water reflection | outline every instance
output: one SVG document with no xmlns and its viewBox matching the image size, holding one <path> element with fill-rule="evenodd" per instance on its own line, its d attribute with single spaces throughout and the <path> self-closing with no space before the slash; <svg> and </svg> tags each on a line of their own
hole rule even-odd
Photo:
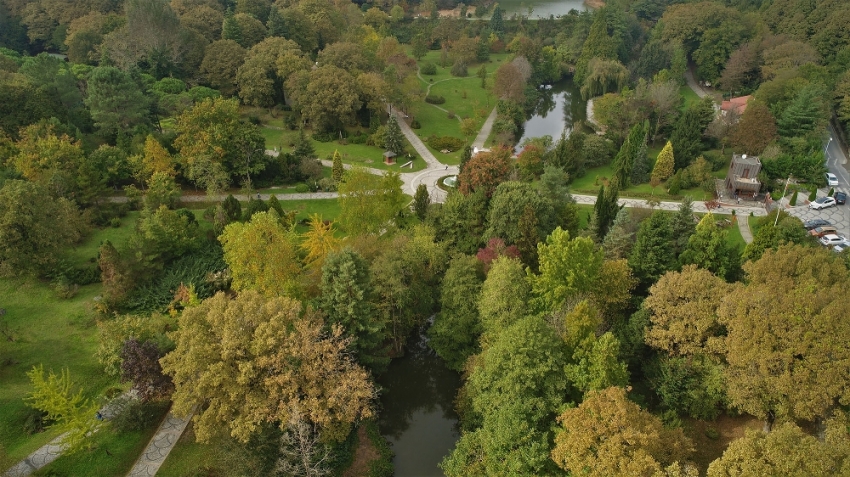
<svg viewBox="0 0 850 477">
<path fill-rule="evenodd" d="M 554 142 L 558 141 L 562 132 L 566 131 L 568 136 L 575 124 L 586 119 L 586 102 L 581 97 L 579 91 L 569 79 L 549 86 L 541 86 L 539 90 L 540 96 L 532 114 L 525 123 L 520 140 L 517 144 L 517 154 L 520 150 L 519 145 L 529 138 L 540 137 L 547 135 L 551 136 Z"/>
<path fill-rule="evenodd" d="M 442 471 L 436 466 L 453 447 L 459 436 L 457 428 L 457 416 L 453 409 L 453 401 L 460 383 L 460 375 L 445 367 L 441 359 L 429 349 L 423 331 L 409 341 L 407 354 L 402 358 L 394 360 L 387 371 L 378 381 L 383 388 L 381 399 L 382 406 L 379 423 L 382 434 L 389 440 L 396 454 L 394 461 L 396 477 L 443 476 Z"/>
</svg>

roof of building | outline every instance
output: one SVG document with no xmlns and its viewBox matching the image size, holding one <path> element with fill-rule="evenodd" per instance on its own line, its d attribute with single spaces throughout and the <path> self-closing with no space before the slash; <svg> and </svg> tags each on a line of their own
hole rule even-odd
<svg viewBox="0 0 850 477">
<path fill-rule="evenodd" d="M 741 155 L 735 154 L 734 153 L 732 161 L 735 163 L 750 165 L 761 165 L 760 161 L 758 156 L 749 156 L 745 154 Z"/>
<path fill-rule="evenodd" d="M 389 158 L 397 156 L 395 155 L 397 154 L 391 151 L 386 151 L 383 155 L 383 156 Z"/>
<path fill-rule="evenodd" d="M 748 101 L 753 98 L 749 95 L 745 96 L 732 98 L 727 101 L 723 101 L 720 108 L 723 111 L 734 111 L 739 114 L 743 114 L 747 106 Z"/>
</svg>

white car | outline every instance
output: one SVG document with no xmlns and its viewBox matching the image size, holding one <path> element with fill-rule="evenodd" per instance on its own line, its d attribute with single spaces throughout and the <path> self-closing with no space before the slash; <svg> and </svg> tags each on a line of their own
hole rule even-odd
<svg viewBox="0 0 850 477">
<path fill-rule="evenodd" d="M 838 186 L 839 184 L 838 180 L 835 174 L 829 173 L 825 173 L 826 177 L 828 185 L 828 186 L 832 187 L 834 186 Z"/>
<path fill-rule="evenodd" d="M 846 245 L 850 244 L 845 237 L 833 234 L 828 234 L 820 238 L 820 243 L 825 246 Z"/>
<path fill-rule="evenodd" d="M 810 209 L 818 210 L 838 205 L 833 197 L 822 197 L 817 199 L 809 204 Z"/>
</svg>

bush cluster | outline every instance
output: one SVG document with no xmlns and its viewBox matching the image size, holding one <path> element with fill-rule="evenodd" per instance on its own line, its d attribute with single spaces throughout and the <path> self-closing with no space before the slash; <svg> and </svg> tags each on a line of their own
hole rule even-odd
<svg viewBox="0 0 850 477">
<path fill-rule="evenodd" d="M 430 104 L 434 104 L 436 105 L 445 103 L 445 98 L 441 96 L 437 95 L 432 95 L 430 94 L 426 96 L 425 101 Z"/>
<path fill-rule="evenodd" d="M 431 63 L 426 63 L 421 66 L 420 70 L 421 74 L 428 75 L 434 75 L 437 73 L 437 69 L 435 64 Z"/>
<path fill-rule="evenodd" d="M 463 147 L 465 143 L 463 139 L 450 136 L 438 136 L 432 135 L 426 140 L 429 146 L 439 151 L 446 149 L 446 150 L 455 151 L 459 150 Z"/>
</svg>

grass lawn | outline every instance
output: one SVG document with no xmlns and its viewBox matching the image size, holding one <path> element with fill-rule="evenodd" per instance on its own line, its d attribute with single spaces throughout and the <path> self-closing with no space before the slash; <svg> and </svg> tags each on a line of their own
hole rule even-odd
<svg viewBox="0 0 850 477">
<path fill-rule="evenodd" d="M 398 172 L 413 172 L 425 169 L 426 163 L 414 153 L 413 167 L 400 168 L 407 160 L 399 161 L 394 165 L 389 166 L 383 163 L 383 148 L 361 144 L 341 144 L 337 141 L 321 142 L 310 139 L 319 159 L 331 159 L 334 151 L 338 150 L 342 157 L 342 161 L 347 164 L 356 165 L 385 170 L 390 170 Z M 285 152 L 289 152 L 293 149 L 288 144 L 294 144 L 298 136 L 298 131 L 282 130 L 263 127 L 262 131 L 265 138 L 267 149 L 277 148 Z M 407 149 L 413 153 L 413 148 L 408 144 Z"/>
<path fill-rule="evenodd" d="M 135 222 L 139 215 L 139 211 L 130 211 L 121 221 L 120 227 L 109 227 L 95 230 L 89 239 L 78 245 L 66 252 L 65 258 L 71 265 L 83 267 L 93 263 L 97 258 L 100 246 L 104 241 L 108 240 L 112 242 L 116 247 L 127 241 L 133 232 Z"/>
<path fill-rule="evenodd" d="M 489 62 L 483 63 L 488 71 L 486 89 L 481 87 L 481 80 L 476 75 L 482 63 L 474 64 L 468 67 L 469 76 L 461 78 L 452 76 L 450 72 L 451 66 L 443 68 L 439 66 L 440 50 L 431 50 L 418 63 L 420 67 L 426 63 L 434 63 L 437 67 L 437 73 L 433 75 L 422 75 L 425 81 L 421 84 L 425 90 L 431 84 L 430 95 L 445 97 L 446 102 L 436 107 L 423 101 L 412 106 L 411 116 L 417 119 L 422 127 L 415 132 L 424 141 L 431 135 L 456 137 L 472 141 L 475 137 L 465 138 L 461 135 L 459 119 L 449 119 L 445 110 L 453 112 L 459 118 L 475 118 L 479 130 L 496 104 L 496 97 L 492 94 L 493 74 L 497 68 L 511 56 L 507 53 L 491 54 Z M 449 154 L 443 154 L 428 147 L 441 163 L 457 165 L 460 159 L 460 151 L 454 151 Z"/>
<path fill-rule="evenodd" d="M 679 195 L 675 196 L 669 195 L 663 186 L 658 186 L 654 190 L 649 183 L 633 185 L 626 189 L 620 191 L 619 196 L 621 197 L 648 198 L 653 195 L 661 200 L 680 200 L 682 197 L 690 195 L 695 201 L 703 200 L 707 200 L 708 195 L 699 187 L 681 190 Z M 570 186 L 571 192 L 578 194 L 593 195 L 597 195 L 601 184 L 607 184 L 609 179 L 613 176 L 613 169 L 611 165 L 607 165 L 595 168 L 588 169 L 585 175 L 573 181 Z"/>
<path fill-rule="evenodd" d="M 150 410 L 152 416 L 149 424 L 145 429 L 120 433 L 110 428 L 106 427 L 92 437 L 95 447 L 91 450 L 82 452 L 69 456 L 63 456 L 33 474 L 35 476 L 81 476 L 114 477 L 125 476 L 142 452 L 152 437 L 167 412 L 170 402 L 151 403 Z"/>
<path fill-rule="evenodd" d="M 108 388 L 118 384 L 117 378 L 106 375 L 94 356 L 98 343 L 98 335 L 91 304 L 94 297 L 101 292 L 101 284 L 83 286 L 72 299 L 58 299 L 49 283 L 34 279 L 9 278 L 0 280 L 0 306 L 6 310 L 4 318 L 15 338 L 14 343 L 3 340 L 0 344 L 0 441 L 12 461 L 20 460 L 55 437 L 55 433 L 49 431 L 28 436 L 22 427 L 31 410 L 22 400 L 31 389 L 25 373 L 39 364 L 58 373 L 63 367 L 68 367 L 75 386 L 84 390 L 85 396 L 92 398 L 99 396 Z M 82 243 L 68 252 L 65 257 L 73 266 L 89 265 L 96 256 L 100 244 L 108 238 L 119 248 L 130 236 L 138 212 L 132 212 L 121 221 L 121 227 L 97 229 Z"/>
<path fill-rule="evenodd" d="M 683 102 L 681 107 L 681 111 L 685 110 L 693 104 L 699 102 L 700 100 L 699 96 L 687 85 L 683 85 L 685 86 L 681 86 L 679 91 L 680 95 L 683 99 Z"/>
<path fill-rule="evenodd" d="M 728 232 L 727 237 L 727 243 L 733 247 L 742 254 L 746 244 L 741 234 L 740 229 L 737 223 L 733 223 L 731 227 L 727 228 Z M 748 220 L 750 217 L 746 215 L 741 215 L 743 216 L 737 217 L 737 220 Z"/>
<path fill-rule="evenodd" d="M 48 431 L 28 436 L 23 427 L 31 411 L 22 399 L 32 390 L 26 373 L 40 363 L 47 370 L 58 372 L 66 366 L 77 389 L 83 389 L 85 397 L 95 398 L 110 386 L 117 385 L 117 378 L 105 375 L 103 369 L 94 356 L 98 343 L 97 329 L 90 306 L 93 298 L 101 292 L 100 284 L 81 287 L 76 297 L 69 299 L 59 299 L 48 284 L 32 279 L 0 279 L 0 296 L 6 312 L 4 318 L 16 340 L 10 343 L 4 339 L 0 347 L 0 441 L 12 461 L 20 460 L 55 437 L 57 433 Z"/>
</svg>

